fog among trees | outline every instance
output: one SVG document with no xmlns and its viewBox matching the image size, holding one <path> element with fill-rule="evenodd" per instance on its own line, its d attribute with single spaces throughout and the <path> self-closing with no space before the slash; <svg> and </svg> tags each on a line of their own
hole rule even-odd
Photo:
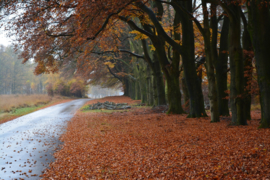
<svg viewBox="0 0 270 180">
<path fill-rule="evenodd" d="M 41 75 L 35 76 L 33 72 L 34 72 L 35 66 L 34 64 L 30 62 L 26 62 L 25 64 L 22 64 L 22 59 L 18 58 L 18 55 L 20 52 L 15 53 L 13 47 L 11 46 L 6 47 L 2 45 L 0 45 L 0 94 L 36 94 L 34 93 L 40 94 L 45 93 L 45 82 L 47 78 L 43 75 Z"/>
</svg>

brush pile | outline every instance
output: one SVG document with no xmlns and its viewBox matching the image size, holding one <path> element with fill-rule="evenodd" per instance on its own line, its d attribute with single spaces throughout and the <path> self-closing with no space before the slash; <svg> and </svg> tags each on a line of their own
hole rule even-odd
<svg viewBox="0 0 270 180">
<path fill-rule="evenodd" d="M 110 110 L 120 110 L 129 109 L 132 107 L 130 106 L 126 103 L 119 103 L 109 102 L 107 101 L 103 103 L 98 102 L 94 104 L 90 105 L 89 106 L 89 110 L 105 109 Z"/>
</svg>

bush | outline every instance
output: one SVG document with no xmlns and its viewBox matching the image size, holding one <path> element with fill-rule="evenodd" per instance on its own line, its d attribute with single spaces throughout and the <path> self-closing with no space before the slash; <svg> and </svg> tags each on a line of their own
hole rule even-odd
<svg viewBox="0 0 270 180">
<path fill-rule="evenodd" d="M 69 91 L 71 95 L 76 97 L 80 97 L 80 98 L 84 96 L 85 90 L 85 86 L 83 81 L 78 79 L 72 79 L 69 83 L 70 86 Z"/>
<path fill-rule="evenodd" d="M 58 81 L 54 84 L 54 93 L 60 95 L 64 96 L 68 96 L 69 95 L 68 91 L 68 87 L 67 86 L 64 82 L 65 81 L 60 80 Z"/>
<path fill-rule="evenodd" d="M 68 82 L 61 79 L 56 80 L 56 82 L 50 82 L 46 87 L 48 95 L 52 96 L 56 94 L 59 95 L 65 96 L 69 96 L 80 97 L 78 98 L 84 97 L 86 90 L 85 83 L 83 80 L 76 78 L 76 79 L 74 78 L 68 81 Z"/>
<path fill-rule="evenodd" d="M 47 93 L 49 96 L 53 96 L 54 95 L 53 86 L 50 82 L 46 87 Z"/>
</svg>

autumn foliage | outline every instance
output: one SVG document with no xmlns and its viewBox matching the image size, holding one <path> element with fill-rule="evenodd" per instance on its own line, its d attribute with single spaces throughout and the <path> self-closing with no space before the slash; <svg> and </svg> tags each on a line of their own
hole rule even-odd
<svg viewBox="0 0 270 180">
<path fill-rule="evenodd" d="M 52 79 L 48 78 L 46 89 L 49 96 L 53 96 L 54 94 L 59 95 L 65 96 L 84 97 L 87 89 L 83 80 L 79 78 L 73 78 L 69 80 L 65 79 L 66 78 L 61 78 L 57 76 L 56 79 L 53 79 L 56 81 L 52 81 Z"/>
<path fill-rule="evenodd" d="M 222 118 L 221 123 L 209 123 L 209 118 L 187 119 L 185 115 L 167 115 L 153 111 L 149 108 L 137 108 L 133 107 L 132 110 L 125 112 L 101 113 L 86 113 L 78 112 L 68 125 L 67 132 L 61 138 L 64 142 L 62 149 L 55 154 L 56 161 L 52 163 L 44 175 L 45 179 L 49 178 L 58 179 L 208 179 L 261 179 L 270 177 L 269 166 L 270 161 L 269 157 L 270 143 L 268 139 L 270 131 L 257 129 L 259 122 L 259 112 L 253 112 L 249 126 L 229 126 L 230 118 Z M 105 101 L 126 102 L 135 103 L 131 100 L 127 101 L 127 97 L 110 97 L 97 101 Z M 94 103 L 94 101 L 89 101 L 89 103 Z"/>
</svg>

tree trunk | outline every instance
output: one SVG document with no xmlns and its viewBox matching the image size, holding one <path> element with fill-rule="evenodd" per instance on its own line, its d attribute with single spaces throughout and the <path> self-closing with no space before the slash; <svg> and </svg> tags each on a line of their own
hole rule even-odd
<svg viewBox="0 0 270 180">
<path fill-rule="evenodd" d="M 223 26 L 222 28 L 220 40 L 220 45 L 219 54 L 218 58 L 216 62 L 216 74 L 217 88 L 218 100 L 219 114 L 222 116 L 229 116 L 228 99 L 225 97 L 229 96 L 226 91 L 228 90 L 227 83 L 228 55 L 227 50 L 228 52 L 228 43 L 229 23 L 229 18 L 225 16 L 224 17 Z"/>
<path fill-rule="evenodd" d="M 169 108 L 167 113 L 169 114 L 171 113 L 176 114 L 180 114 L 184 113 L 184 110 L 182 109 L 181 102 L 181 96 L 179 82 L 179 75 L 175 74 L 171 74 L 171 76 L 167 78 L 166 77 L 168 88 L 168 93 L 167 97 L 168 97 Z"/>
<path fill-rule="evenodd" d="M 245 100 L 244 109 L 246 119 L 251 120 L 251 85 L 253 68 L 252 65 L 252 60 L 254 56 L 253 53 L 254 55 L 252 44 L 250 35 L 248 31 L 248 27 L 247 27 L 250 22 L 250 19 L 248 23 L 245 17 L 243 13 L 242 15 L 243 16 L 242 18 L 244 22 L 244 31 L 242 37 L 242 41 L 244 52 L 243 50 L 244 58 L 244 84 L 245 88 L 244 95 Z"/>
<path fill-rule="evenodd" d="M 186 79 L 186 83 L 189 94 L 189 96 L 190 112 L 188 117 L 192 118 L 195 117 L 203 117 L 207 116 L 204 107 L 204 103 L 201 85 L 199 79 L 197 75 L 194 58 L 195 57 L 194 52 L 194 39 L 193 24 L 192 20 L 185 12 L 179 11 L 177 9 L 177 13 L 179 13 L 181 18 L 182 30 L 182 42 L 183 52 L 182 56 L 184 71 L 184 75 Z M 182 5 L 190 12 L 192 12 L 192 4 L 191 0 L 186 2 L 177 2 L 179 3 L 183 3 L 180 5 Z"/>
<path fill-rule="evenodd" d="M 153 106 L 153 93 L 152 93 L 153 91 L 151 77 L 151 70 L 148 64 L 147 66 L 147 70 L 146 74 L 147 72 L 146 77 L 147 75 L 146 79 L 147 85 L 146 83 L 147 98 L 147 105 L 151 106 L 152 104 Z"/>
<path fill-rule="evenodd" d="M 216 88 L 215 73 L 214 62 L 216 47 L 216 42 L 212 42 L 210 40 L 211 36 L 210 31 L 207 7 L 206 4 L 205 0 L 202 1 L 203 6 L 204 18 L 204 35 L 203 33 L 204 38 L 204 42 L 206 59 L 206 66 L 208 82 L 208 95 L 210 103 L 211 121 L 212 122 L 219 122 L 218 102 L 217 101 L 217 92 Z M 214 28 L 211 30 L 213 31 L 212 36 L 212 41 L 215 39 Z M 212 8 L 211 9 L 212 11 L 216 11 Z M 214 46 L 211 45 L 214 44 Z M 213 6 L 212 4 L 211 7 Z"/>
<path fill-rule="evenodd" d="M 185 77 L 184 76 L 181 80 L 182 87 L 184 99 L 184 104 L 185 110 L 188 110 L 189 108 L 189 98 L 188 89 L 187 89 Z"/>
<path fill-rule="evenodd" d="M 156 56 L 156 52 L 154 52 L 153 61 L 154 70 L 153 74 L 155 77 L 156 92 L 157 104 L 155 105 L 166 105 L 166 102 L 165 89 L 163 81 L 163 77 L 160 66 L 157 55 Z"/>
<path fill-rule="evenodd" d="M 183 109 L 181 105 L 181 94 L 179 84 L 179 73 L 180 75 L 179 68 L 179 61 L 175 60 L 176 61 L 172 61 L 172 64 L 168 64 L 167 54 L 166 54 L 164 46 L 165 42 L 158 38 L 157 38 L 155 42 L 153 42 L 156 48 L 156 50 L 158 57 L 160 63 L 167 82 L 168 92 L 167 96 L 169 107 L 168 111 L 166 112 L 169 114 L 180 114 L 184 113 Z"/>
<path fill-rule="evenodd" d="M 239 125 L 247 125 L 247 123 L 244 111 L 244 101 L 243 97 L 244 91 L 244 77 L 243 58 L 243 54 L 240 40 L 241 36 L 241 22 L 240 18 L 241 14 L 241 7 L 237 5 L 231 3 L 230 8 L 233 13 L 233 17 L 229 15 L 230 20 L 229 33 L 229 45 L 230 67 L 231 72 L 230 95 L 230 102 L 232 114 L 232 124 Z"/>
<path fill-rule="evenodd" d="M 269 112 L 270 106 L 270 69 L 269 71 L 270 63 L 269 59 L 270 39 L 270 21 L 269 6 L 263 3 L 268 1 L 256 0 L 258 1 L 250 1 L 250 8 L 252 16 L 252 20 L 251 25 L 252 25 L 250 33 L 252 36 L 253 46 L 255 51 L 255 55 L 258 77 L 258 82 L 260 90 L 261 110 L 262 117 L 261 118 L 261 123 L 260 128 L 270 128 L 270 110 Z"/>
<path fill-rule="evenodd" d="M 124 89 L 124 96 L 126 96 L 130 97 L 130 86 L 129 82 L 127 78 L 123 78 L 125 79 L 122 81 Z"/>
</svg>

